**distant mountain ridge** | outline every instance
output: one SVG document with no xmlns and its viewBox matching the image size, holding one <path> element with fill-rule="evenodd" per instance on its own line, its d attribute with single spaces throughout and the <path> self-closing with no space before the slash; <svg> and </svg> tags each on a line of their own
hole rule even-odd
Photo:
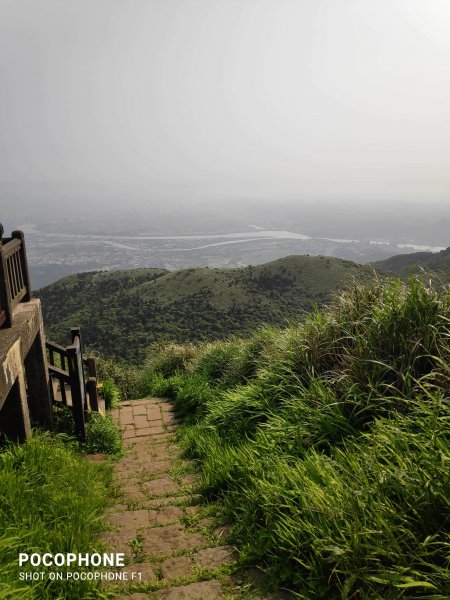
<svg viewBox="0 0 450 600">
<path fill-rule="evenodd" d="M 266 264 L 232 269 L 193 268 L 173 272 L 157 269 L 142 269 L 102 272 L 89 272 L 68 276 L 36 292 L 42 300 L 47 335 L 52 340 L 65 342 L 71 326 L 81 325 L 85 344 L 95 348 L 106 355 L 134 362 L 141 360 L 145 354 L 145 350 L 151 343 L 173 341 L 178 342 L 220 339 L 235 334 L 244 335 L 262 324 L 284 324 L 316 305 L 326 304 L 338 291 L 349 286 L 354 279 L 365 280 L 373 277 L 373 268 L 330 257 L 289 256 Z"/>
<path fill-rule="evenodd" d="M 381 271 L 392 273 L 402 277 L 406 277 L 420 273 L 424 271 L 431 271 L 441 278 L 444 283 L 450 282 L 450 247 L 437 253 L 427 252 L 417 252 L 392 256 L 391 258 L 384 260 L 372 262 L 371 266 Z"/>
</svg>

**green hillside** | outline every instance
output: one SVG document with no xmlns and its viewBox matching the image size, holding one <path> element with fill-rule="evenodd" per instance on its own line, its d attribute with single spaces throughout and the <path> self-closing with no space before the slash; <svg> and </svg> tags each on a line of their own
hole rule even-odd
<svg viewBox="0 0 450 600">
<path fill-rule="evenodd" d="M 437 253 L 427 252 L 416 252 L 408 254 L 397 255 L 385 260 L 375 262 L 370 265 L 381 271 L 393 273 L 402 277 L 408 277 L 424 271 L 430 271 L 434 273 L 445 283 L 450 282 L 450 246 L 448 248 Z"/>
<path fill-rule="evenodd" d="M 144 356 L 146 347 L 153 342 L 176 341 L 204 341 L 223 338 L 233 334 L 244 335 L 262 323 L 281 324 L 298 317 L 301 312 L 310 310 L 314 304 L 321 305 L 329 301 L 337 291 L 347 287 L 354 279 L 366 280 L 374 275 L 371 268 L 343 260 L 327 257 L 291 256 L 262 265 L 237 269 L 220 269 L 198 268 L 171 272 L 153 269 L 85 273 L 69 276 L 39 291 L 37 295 L 42 299 L 47 337 L 55 341 L 65 342 L 71 326 L 81 325 L 85 343 L 108 356 L 136 362 Z"/>
</svg>

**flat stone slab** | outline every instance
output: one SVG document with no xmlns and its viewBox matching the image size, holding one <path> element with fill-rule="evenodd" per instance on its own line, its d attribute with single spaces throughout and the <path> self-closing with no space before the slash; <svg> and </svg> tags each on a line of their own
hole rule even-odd
<svg viewBox="0 0 450 600">
<path fill-rule="evenodd" d="M 100 537 L 100 540 L 106 544 L 109 551 L 116 552 L 124 553 L 125 558 L 130 559 L 132 555 L 131 548 L 129 542 L 136 536 L 132 533 L 127 534 L 124 532 L 119 533 L 115 532 L 103 532 Z"/>
<path fill-rule="evenodd" d="M 195 557 L 196 563 L 203 568 L 213 569 L 225 564 L 232 564 L 237 558 L 237 554 L 231 546 L 221 546 L 219 547 L 207 548 L 198 552 Z"/>
<path fill-rule="evenodd" d="M 136 430 L 136 435 L 140 436 L 140 432 L 146 432 L 141 435 L 155 436 L 159 436 L 156 438 L 159 439 L 161 434 L 165 434 L 165 429 L 161 426 L 152 421 L 147 423 L 142 428 Z M 141 425 L 137 426 L 141 427 Z"/>
<path fill-rule="evenodd" d="M 131 564 L 124 567 L 119 572 L 128 574 L 128 581 L 116 582 L 117 583 L 121 583 L 124 585 L 128 585 L 131 583 L 139 583 L 137 582 L 145 583 L 153 581 L 157 579 L 151 565 L 146 563 L 134 563 L 136 564 Z"/>
<path fill-rule="evenodd" d="M 123 426 L 133 424 L 134 420 L 132 413 L 125 413 L 120 415 L 120 425 Z"/>
<path fill-rule="evenodd" d="M 195 583 L 189 585 L 171 588 L 169 588 L 160 592 L 158 597 L 164 600 L 215 600 L 221 596 L 221 585 L 219 581 L 215 580 L 210 581 L 206 581 Z"/>
<path fill-rule="evenodd" d="M 171 479 L 166 477 L 167 478 L 162 478 L 154 479 L 148 482 L 145 482 L 142 486 L 145 491 L 147 495 L 154 496 L 162 496 L 170 494 L 174 494 L 180 491 L 180 486 L 175 482 Z"/>
<path fill-rule="evenodd" d="M 151 474 L 158 473 L 164 473 L 168 472 L 171 467 L 171 463 L 167 460 L 157 460 L 153 459 L 149 456 L 150 457 L 144 457 L 141 466 L 137 470 L 138 472 L 143 473 L 147 473 Z"/>
<path fill-rule="evenodd" d="M 151 499 L 146 501 L 145 504 L 146 507 L 158 507 L 170 505 L 174 505 L 177 503 L 188 502 L 192 498 L 189 496 L 183 496 L 171 496 Z"/>
<path fill-rule="evenodd" d="M 123 489 L 124 501 L 145 501 L 146 497 L 138 485 L 125 485 Z"/>
<path fill-rule="evenodd" d="M 127 511 L 115 513 L 109 515 L 109 522 L 114 526 L 121 529 L 123 531 L 132 531 L 136 532 L 138 529 L 149 526 L 150 523 L 148 510 L 136 510 L 132 511 Z"/>
<path fill-rule="evenodd" d="M 170 505 L 161 508 L 156 511 L 156 515 L 155 522 L 158 524 L 163 524 L 181 520 L 184 516 L 183 511 L 177 506 Z"/>
<path fill-rule="evenodd" d="M 192 560 L 187 556 L 180 556 L 182 557 L 171 558 L 167 559 L 161 563 L 159 565 L 161 572 L 162 578 L 166 580 L 174 580 L 183 577 L 187 576 L 190 574 L 192 566 Z"/>
<path fill-rule="evenodd" d="M 207 545 L 207 542 L 203 536 L 199 534 L 186 534 L 185 528 L 182 525 L 177 524 L 160 527 L 156 527 L 143 532 L 142 534 L 143 544 L 142 543 L 144 554 L 151 556 L 167 556 L 169 557 L 178 552 L 184 550 L 196 549 Z"/>
<path fill-rule="evenodd" d="M 143 415 L 139 415 L 134 417 L 134 423 L 133 423 L 136 428 L 148 427 L 149 425 L 146 414 L 145 408 L 144 406 L 144 411 L 145 411 Z"/>
<path fill-rule="evenodd" d="M 155 421 L 162 420 L 161 410 L 160 412 L 159 408 L 150 406 L 151 407 L 147 407 L 146 412 L 147 417 L 148 421 Z"/>
</svg>

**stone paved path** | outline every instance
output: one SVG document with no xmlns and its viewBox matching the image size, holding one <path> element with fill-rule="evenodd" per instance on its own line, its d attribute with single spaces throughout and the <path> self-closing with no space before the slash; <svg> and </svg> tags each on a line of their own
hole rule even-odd
<svg viewBox="0 0 450 600">
<path fill-rule="evenodd" d="M 127 566 L 122 570 L 128 572 L 128 582 L 122 582 L 116 600 L 207 600 L 239 598 L 257 598 L 250 591 L 250 585 L 245 583 L 237 575 L 227 575 L 237 556 L 233 548 L 226 543 L 227 527 L 219 522 L 213 507 L 201 507 L 194 492 L 196 480 L 191 464 L 183 459 L 175 439 L 175 420 L 169 401 L 151 398 L 122 403 L 120 408 L 111 412 L 120 427 L 128 452 L 114 467 L 116 479 L 122 490 L 121 501 L 110 510 L 108 519 L 112 529 L 102 536 L 111 551 L 126 552 Z M 277 594 L 265 598 L 282 598 Z"/>
</svg>

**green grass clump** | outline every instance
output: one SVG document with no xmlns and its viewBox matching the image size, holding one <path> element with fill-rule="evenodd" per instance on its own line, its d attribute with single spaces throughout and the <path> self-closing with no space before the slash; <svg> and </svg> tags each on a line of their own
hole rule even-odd
<svg viewBox="0 0 450 600">
<path fill-rule="evenodd" d="M 96 551 L 100 549 L 95 537 L 101 529 L 101 518 L 110 490 L 111 473 L 108 466 L 91 463 L 73 451 L 64 442 L 46 435 L 37 435 L 22 445 L 11 444 L 0 452 L 0 598 L 39 600 L 58 598 L 72 600 L 76 598 L 90 599 L 105 597 L 94 583 L 73 580 L 53 581 L 48 580 L 31 582 L 20 581 L 18 572 L 26 570 L 18 564 L 18 552 L 83 553 Z M 48 572 L 48 568 L 39 567 L 32 570 Z"/>
<path fill-rule="evenodd" d="M 64 434 L 68 436 L 74 437 L 74 432 L 75 424 L 73 414 L 71 410 L 66 406 L 61 403 L 53 407 L 53 421 L 54 431 L 59 434 Z"/>
<path fill-rule="evenodd" d="M 74 435 L 74 420 L 72 412 L 69 408 L 62 405 L 54 408 L 54 422 L 55 432 L 59 434 L 64 434 L 64 438 L 67 444 L 80 451 L 89 454 L 103 453 L 113 455 L 119 455 L 122 451 L 122 438 L 118 427 L 108 414 L 105 416 L 96 412 L 90 412 L 85 425 L 86 439 L 80 444 Z"/>
<path fill-rule="evenodd" d="M 105 403 L 105 409 L 109 410 L 116 407 L 119 403 L 121 398 L 119 388 L 112 379 L 107 379 L 99 383 L 99 392 Z"/>
<path fill-rule="evenodd" d="M 405 285 L 394 281 L 355 287 L 341 295 L 329 309 L 314 312 L 301 323 L 282 330 L 264 330 L 249 340 L 222 342 L 201 347 L 184 370 L 164 380 L 165 392 L 173 395 L 179 414 L 189 415 L 181 435 L 188 454 L 199 460 L 203 472 L 202 491 L 207 498 L 220 499 L 233 526 L 233 540 L 241 549 L 242 561 L 264 567 L 273 583 L 293 589 L 302 598 L 353 599 L 448 598 L 450 593 L 450 288 L 435 289 L 418 280 Z"/>
<path fill-rule="evenodd" d="M 166 378 L 174 375 L 179 371 L 184 371 L 189 363 L 196 354 L 197 349 L 194 345 L 189 343 L 183 344 L 178 344 L 173 343 L 165 345 L 153 344 L 148 348 L 147 353 L 146 369 L 152 372 L 156 372 Z"/>
<path fill-rule="evenodd" d="M 122 451 L 122 440 L 120 432 L 117 426 L 114 422 L 108 415 L 104 416 L 96 412 L 90 412 L 86 425 L 86 439 L 83 445 L 83 450 L 89 453 L 95 453 L 118 454 Z"/>
</svg>

